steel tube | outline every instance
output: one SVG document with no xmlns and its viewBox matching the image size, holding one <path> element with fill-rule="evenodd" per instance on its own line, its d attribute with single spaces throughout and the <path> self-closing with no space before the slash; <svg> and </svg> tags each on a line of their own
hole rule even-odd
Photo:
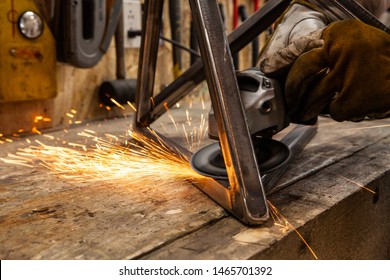
<svg viewBox="0 0 390 280">
<path fill-rule="evenodd" d="M 150 122 L 150 113 L 152 109 L 152 102 L 156 68 L 160 36 L 159 38 L 161 27 L 161 22 L 164 0 L 146 0 L 144 4 L 144 11 L 142 35 L 138 71 L 136 105 L 137 110 L 134 118 L 135 126 L 149 126 Z"/>
<path fill-rule="evenodd" d="M 258 170 L 256 158 L 240 95 L 229 45 L 221 19 L 217 0 L 189 0 L 198 40 L 201 57 L 214 111 L 222 153 L 224 158 L 229 180 L 232 213 L 242 221 L 248 224 L 257 224 L 262 223 L 268 219 L 268 209 L 260 175 Z"/>
</svg>

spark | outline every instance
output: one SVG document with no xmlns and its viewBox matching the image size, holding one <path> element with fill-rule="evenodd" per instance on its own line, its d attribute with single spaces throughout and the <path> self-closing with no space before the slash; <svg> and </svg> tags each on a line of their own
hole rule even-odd
<svg viewBox="0 0 390 280">
<path fill-rule="evenodd" d="M 174 115 L 175 110 L 171 111 L 166 101 L 163 105 L 166 110 L 166 114 L 175 128 L 176 131 L 183 140 L 185 145 L 188 150 L 193 152 L 197 150 L 203 146 L 204 142 L 207 137 L 208 127 L 207 120 L 202 112 L 200 115 L 200 120 L 197 118 L 193 118 L 192 110 L 190 110 L 192 106 L 191 99 L 185 110 L 185 121 L 184 119 L 180 126 L 179 123 L 182 121 L 176 122 Z M 159 123 L 167 135 L 172 136 L 172 132 L 173 131 L 169 132 L 163 123 Z M 205 107 L 202 107 L 202 111 L 206 109 Z M 184 106 L 180 107 L 184 110 Z M 198 116 L 200 111 L 197 111 Z"/>
<path fill-rule="evenodd" d="M 127 103 L 134 112 L 138 111 L 137 110 L 134 106 L 130 101 L 127 101 Z"/>
<path fill-rule="evenodd" d="M 161 126 L 166 133 L 169 134 L 169 132 L 163 123 L 160 123 Z"/>
<path fill-rule="evenodd" d="M 86 145 L 75 143 L 73 143 L 69 142 L 68 144 L 69 146 L 78 147 L 82 148 L 84 151 L 87 151 Z"/>
<path fill-rule="evenodd" d="M 110 98 L 110 101 L 118 107 L 124 110 L 126 109 L 117 101 L 113 98 Z"/>
<path fill-rule="evenodd" d="M 150 97 L 150 99 L 152 107 L 155 107 L 155 102 L 153 97 Z"/>
<path fill-rule="evenodd" d="M 283 232 L 287 232 L 289 229 L 293 229 L 295 232 L 306 246 L 315 259 L 319 259 L 318 258 L 314 251 L 299 231 L 288 221 L 272 203 L 268 200 L 267 199 L 267 204 L 268 204 L 271 216 L 274 222 L 274 225 L 281 227 L 281 228 Z"/>
<path fill-rule="evenodd" d="M 190 115 L 189 110 L 186 110 L 186 116 L 188 125 L 191 126 L 192 120 L 191 116 Z"/>
<path fill-rule="evenodd" d="M 55 139 L 55 137 L 51 135 L 45 134 L 42 135 L 42 136 L 50 139 L 53 140 Z"/>
<path fill-rule="evenodd" d="M 42 120 L 43 120 L 43 116 L 37 116 L 34 118 L 34 122 L 37 123 Z"/>
<path fill-rule="evenodd" d="M 33 127 L 31 131 L 33 131 L 31 132 L 39 135 L 43 134 L 35 127 Z"/>
<path fill-rule="evenodd" d="M 169 113 L 169 115 L 168 115 L 175 128 L 178 133 L 179 130 L 177 124 L 172 115 Z"/>
<path fill-rule="evenodd" d="M 205 108 L 205 104 L 203 96 L 201 96 L 201 100 L 202 108 L 204 111 L 206 107 Z"/>
<path fill-rule="evenodd" d="M 31 167 L 42 166 L 48 169 L 51 173 L 63 178 L 80 182 L 109 182 L 113 184 L 131 187 L 148 184 L 152 185 L 164 183 L 181 182 L 185 180 L 200 180 L 205 178 L 192 170 L 187 157 L 177 151 L 172 151 L 154 131 L 150 130 L 156 139 L 151 139 L 137 132 L 128 131 L 133 141 L 129 142 L 127 146 L 122 145 L 118 137 L 108 134 L 103 137 L 98 137 L 96 132 L 86 129 L 78 135 L 91 142 L 90 145 L 69 142 L 67 147 L 62 147 L 55 143 L 52 145 L 35 140 L 34 144 L 26 148 L 20 148 L 16 154 L 10 154 L 5 158 L 0 158 L 3 162 Z"/>
<path fill-rule="evenodd" d="M 337 176 L 345 180 L 358 186 L 371 193 L 375 195 L 376 193 L 377 195 L 377 193 L 366 186 L 365 186 L 362 184 L 346 177 L 334 172 L 330 171 L 328 171 L 328 172 Z"/>
</svg>

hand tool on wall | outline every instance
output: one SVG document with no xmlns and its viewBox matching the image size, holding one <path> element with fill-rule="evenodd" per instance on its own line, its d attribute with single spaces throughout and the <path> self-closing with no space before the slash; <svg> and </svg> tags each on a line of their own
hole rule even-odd
<svg viewBox="0 0 390 280">
<path fill-rule="evenodd" d="M 233 5 L 232 22 L 232 28 L 233 30 L 237 28 L 239 24 L 239 11 L 238 0 L 233 0 Z M 235 69 L 239 69 L 240 67 L 240 62 L 239 53 L 238 53 L 233 56 L 233 62 L 235 66 Z"/>
<path fill-rule="evenodd" d="M 255 66 L 257 62 L 258 52 L 258 38 L 255 38 L 252 43 L 251 46 L 252 46 L 251 55 L 251 62 L 252 66 Z M 240 5 L 238 9 L 241 21 L 243 22 L 248 19 L 249 16 L 248 15 L 247 9 L 245 5 Z"/>
<path fill-rule="evenodd" d="M 171 36 L 172 40 L 176 42 L 181 43 L 181 7 L 180 0 L 169 0 L 169 12 L 171 32 Z M 177 46 L 173 45 L 172 56 L 174 77 L 176 78 L 180 76 L 182 71 L 182 67 L 181 50 Z"/>
<path fill-rule="evenodd" d="M 58 60 L 69 63 L 76 67 L 85 68 L 92 67 L 98 63 L 107 50 L 115 31 L 121 12 L 122 4 L 122 0 L 114 0 L 107 16 L 106 0 L 74 0 L 72 1 L 62 1 L 57 4 L 56 11 L 56 35 L 58 56 Z"/>
<path fill-rule="evenodd" d="M 123 14 L 121 8 L 120 16 L 116 27 L 115 36 L 116 65 L 116 80 L 104 81 L 99 88 L 99 92 L 98 92 L 100 100 L 106 105 L 111 106 L 115 105 L 112 100 L 113 99 L 120 104 L 125 104 L 128 102 L 135 102 L 136 79 L 127 79 L 126 76 L 125 58 L 124 47 L 124 33 Z"/>
<path fill-rule="evenodd" d="M 259 41 L 259 37 L 257 37 L 253 40 L 252 45 L 252 66 L 255 66 L 257 63 L 259 53 L 260 49 Z M 256 12 L 260 7 L 260 5 L 259 0 L 254 0 L 254 8 L 253 12 Z"/>
<path fill-rule="evenodd" d="M 198 49 L 198 45 L 196 36 L 195 31 L 194 24 L 192 19 L 191 17 L 190 28 L 190 48 L 193 50 L 197 51 Z M 196 61 L 198 58 L 196 55 L 192 54 L 190 56 L 190 64 L 193 65 Z"/>
</svg>

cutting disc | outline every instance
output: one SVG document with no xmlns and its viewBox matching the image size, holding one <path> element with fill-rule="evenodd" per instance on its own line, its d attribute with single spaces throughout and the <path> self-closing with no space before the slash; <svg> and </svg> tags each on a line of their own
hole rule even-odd
<svg viewBox="0 0 390 280">
<path fill-rule="evenodd" d="M 269 172 L 281 166 L 289 159 L 290 151 L 288 147 L 282 143 L 273 139 L 263 138 L 256 138 L 253 144 L 255 151 L 259 169 L 261 174 Z M 190 162 L 193 169 L 200 174 L 217 179 L 221 179 L 226 180 L 228 177 L 223 157 L 221 151 L 219 143 L 216 142 L 201 149 L 194 153 Z"/>
</svg>

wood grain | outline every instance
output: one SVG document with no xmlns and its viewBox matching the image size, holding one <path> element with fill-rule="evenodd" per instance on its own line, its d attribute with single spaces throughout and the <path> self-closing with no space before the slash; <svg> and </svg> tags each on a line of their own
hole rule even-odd
<svg viewBox="0 0 390 280">
<path fill-rule="evenodd" d="M 157 173 L 155 183 L 128 187 L 105 182 L 74 182 L 57 177 L 39 166 L 32 168 L 7 164 L 0 160 L 0 258 L 5 259 L 214 259 L 280 258 L 307 259 L 314 258 L 292 228 L 284 232 L 271 221 L 261 227 L 247 227 L 239 222 L 214 202 L 188 182 L 161 184 Z M 280 182 L 284 188 L 267 197 L 302 234 L 320 258 L 389 258 L 389 205 L 390 128 L 388 120 L 358 123 L 337 123 L 323 117 L 320 122 L 318 134 L 308 145 L 299 158 L 292 163 Z M 70 129 L 66 136 L 69 141 L 77 139 L 77 133 L 87 128 L 102 134 L 109 133 L 119 136 L 131 122 L 131 118 L 118 119 L 81 125 Z M 0 158 L 29 144 L 23 139 L 1 145 Z M 59 138 L 63 137 L 64 132 L 60 130 L 46 133 Z M 39 140 L 44 141 L 44 135 L 29 136 L 30 141 Z M 172 128 L 170 136 L 178 140 L 180 133 Z M 373 195 L 358 185 L 370 187 L 378 194 Z M 186 116 L 179 110 L 172 110 L 179 115 Z M 380 125 L 384 127 L 360 129 Z"/>
</svg>

